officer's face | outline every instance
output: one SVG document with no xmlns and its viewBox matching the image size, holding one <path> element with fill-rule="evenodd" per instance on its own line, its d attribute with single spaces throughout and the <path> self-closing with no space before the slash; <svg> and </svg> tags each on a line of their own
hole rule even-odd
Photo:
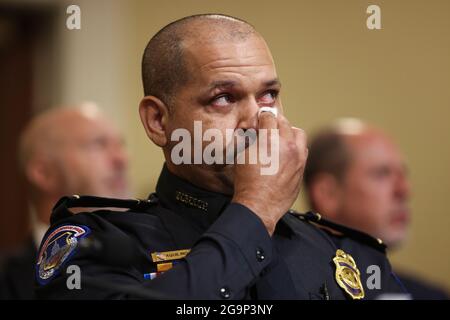
<svg viewBox="0 0 450 320">
<path fill-rule="evenodd" d="M 92 195 L 123 198 L 128 196 L 127 168 L 128 164 L 128 159 L 124 147 L 122 138 L 111 124 L 107 121 L 99 117 L 89 119 L 84 117 L 79 117 L 71 121 L 59 149 L 55 150 L 56 155 L 55 166 L 59 174 L 59 186 L 61 194 L 87 194 Z"/>
<path fill-rule="evenodd" d="M 408 202 L 410 191 L 404 163 L 399 151 L 395 145 L 386 137 L 377 133 L 369 133 L 351 137 L 345 138 L 352 152 L 352 160 L 342 184 L 342 197 L 339 211 L 341 222 L 349 225 L 380 238 L 391 246 L 399 244 L 405 237 L 409 220 Z"/>
<path fill-rule="evenodd" d="M 211 128 L 219 129 L 225 138 L 225 129 L 241 129 L 257 128 L 257 110 L 263 106 L 272 106 L 276 105 L 281 109 L 281 102 L 278 97 L 280 86 L 272 58 L 266 44 L 260 37 L 253 36 L 243 41 L 220 41 L 199 45 L 194 42 L 186 44 L 185 58 L 188 62 L 191 80 L 177 92 L 167 132 L 169 140 L 171 132 L 178 128 L 187 128 L 194 137 L 193 125 L 195 120 L 201 120 L 203 132 Z M 220 166 L 194 165 L 183 169 L 198 173 L 211 172 L 222 174 L 227 185 L 231 188 L 233 183 L 231 165 Z M 217 191 L 232 192 L 232 190 L 217 190 Z M 205 142 L 203 148 L 209 143 Z M 190 180 L 196 178 L 191 176 Z"/>
</svg>

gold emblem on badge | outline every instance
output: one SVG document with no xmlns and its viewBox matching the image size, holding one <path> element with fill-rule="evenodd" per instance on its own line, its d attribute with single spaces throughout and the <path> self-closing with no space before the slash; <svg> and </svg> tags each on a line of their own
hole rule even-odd
<svg viewBox="0 0 450 320">
<path fill-rule="evenodd" d="M 340 287 L 344 289 L 353 299 L 361 299 L 365 297 L 364 289 L 362 285 L 360 277 L 360 273 L 353 258 L 342 250 L 338 249 L 336 252 L 336 257 L 332 258 L 336 266 L 335 278 Z"/>
</svg>

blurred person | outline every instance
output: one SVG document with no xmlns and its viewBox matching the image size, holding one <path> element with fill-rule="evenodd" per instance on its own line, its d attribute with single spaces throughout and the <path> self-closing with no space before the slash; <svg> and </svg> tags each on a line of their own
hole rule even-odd
<svg viewBox="0 0 450 320">
<path fill-rule="evenodd" d="M 99 110 L 94 104 L 84 104 L 75 108 L 60 108 L 51 110 L 33 118 L 24 130 L 21 136 L 19 150 L 19 159 L 22 171 L 29 188 L 29 202 L 31 221 L 31 238 L 26 246 L 16 255 L 12 256 L 7 260 L 2 276 L 0 287 L 0 297 L 8 299 L 32 299 L 34 295 L 34 268 L 37 248 L 49 226 L 51 212 L 54 205 L 63 195 L 86 194 L 105 197 L 124 198 L 129 197 L 129 186 L 127 176 L 128 160 L 122 136 L 115 127 Z"/>
<path fill-rule="evenodd" d="M 348 118 L 337 121 L 335 125 L 320 130 L 310 143 L 308 160 L 305 170 L 304 182 L 306 189 L 309 203 L 312 209 L 328 219 L 333 221 L 367 233 L 382 240 L 391 249 L 398 248 L 406 240 L 410 221 L 410 185 L 407 169 L 404 158 L 399 149 L 392 139 L 379 129 L 363 123 L 357 119 Z M 446 293 L 412 277 L 403 275 L 400 279 L 414 299 L 448 299 Z"/>
</svg>

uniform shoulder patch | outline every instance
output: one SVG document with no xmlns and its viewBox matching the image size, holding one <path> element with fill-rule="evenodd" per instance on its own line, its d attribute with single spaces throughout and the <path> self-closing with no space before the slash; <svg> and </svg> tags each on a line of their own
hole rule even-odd
<svg viewBox="0 0 450 320">
<path fill-rule="evenodd" d="M 47 235 L 44 239 L 38 254 L 37 264 L 36 265 L 36 277 L 39 284 L 44 285 L 48 283 L 53 278 L 60 273 L 61 268 L 75 252 L 78 245 L 79 240 L 87 236 L 91 231 L 88 226 L 72 225 L 63 225 L 58 227 L 49 233 Z"/>
</svg>

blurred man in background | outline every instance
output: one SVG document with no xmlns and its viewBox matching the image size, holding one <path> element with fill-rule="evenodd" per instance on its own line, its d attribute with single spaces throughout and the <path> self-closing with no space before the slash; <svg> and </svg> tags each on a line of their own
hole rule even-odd
<svg viewBox="0 0 450 320">
<path fill-rule="evenodd" d="M 305 171 L 304 179 L 311 208 L 327 218 L 336 222 L 367 233 L 380 239 L 391 249 L 399 246 L 406 240 L 410 217 L 409 201 L 410 195 L 410 185 L 408 180 L 407 171 L 403 157 L 395 143 L 379 129 L 367 125 L 356 119 L 343 119 L 334 126 L 322 130 L 310 141 L 309 156 Z M 442 290 L 434 288 L 411 277 L 401 276 L 401 280 L 414 299 L 444 299 L 448 298 Z"/>
<path fill-rule="evenodd" d="M 76 194 L 86 194 L 98 196 L 118 198 L 126 198 L 130 196 L 127 174 L 128 160 L 124 145 L 124 141 L 121 135 L 110 121 L 105 118 L 94 104 L 85 104 L 72 108 L 58 108 L 37 116 L 30 122 L 23 132 L 20 140 L 19 157 L 22 172 L 29 186 L 29 201 L 32 231 L 31 238 L 26 246 L 17 254 L 9 258 L 0 277 L 0 298 L 7 299 L 32 299 L 34 295 L 34 269 L 37 247 L 48 228 L 50 216 L 54 205 L 62 196 Z"/>
</svg>

